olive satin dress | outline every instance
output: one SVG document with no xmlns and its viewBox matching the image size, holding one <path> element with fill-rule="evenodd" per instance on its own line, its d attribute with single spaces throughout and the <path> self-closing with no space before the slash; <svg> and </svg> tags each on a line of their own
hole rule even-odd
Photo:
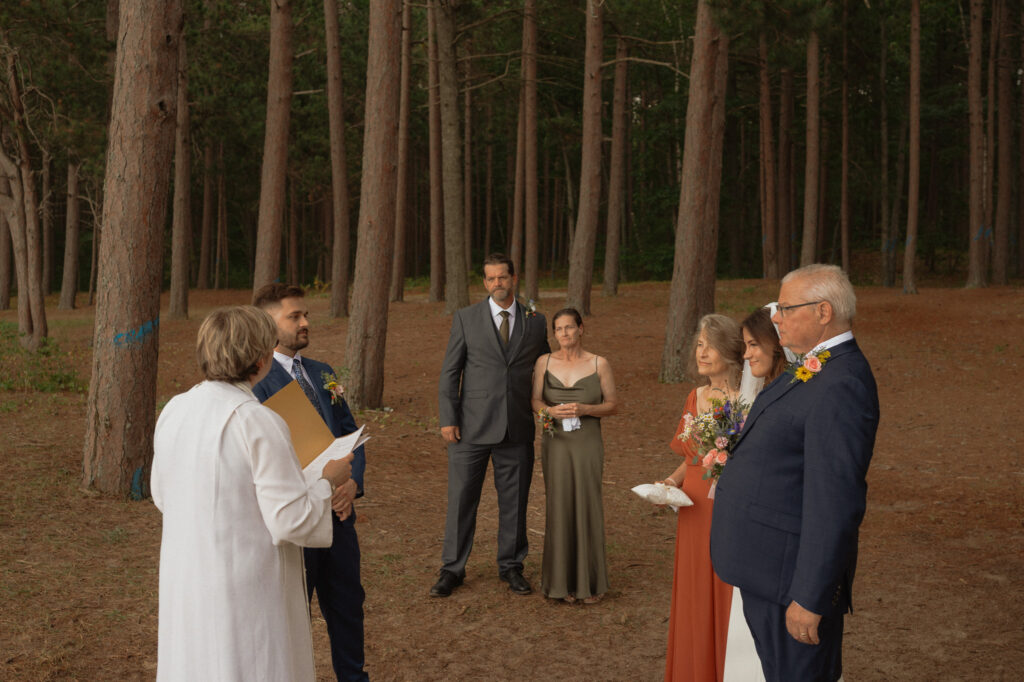
<svg viewBox="0 0 1024 682">
<path fill-rule="evenodd" d="M 608 590 L 602 497 L 603 449 L 599 417 L 582 416 L 580 429 L 568 432 L 562 430 L 562 420 L 555 419 L 555 433 L 542 435 L 542 463 L 546 494 L 546 519 L 542 577 L 542 591 L 546 597 L 560 599 L 570 595 L 582 599 L 603 594 Z M 548 405 L 570 403 L 599 404 L 603 399 L 595 358 L 595 371 L 566 387 L 546 369 L 542 397 Z"/>
</svg>

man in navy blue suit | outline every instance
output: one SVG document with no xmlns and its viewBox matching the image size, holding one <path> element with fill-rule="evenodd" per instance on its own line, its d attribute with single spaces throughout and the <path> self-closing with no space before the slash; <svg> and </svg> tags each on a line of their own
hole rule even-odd
<svg viewBox="0 0 1024 682">
<path fill-rule="evenodd" d="M 333 517 L 333 545 L 328 548 L 304 548 L 308 597 L 316 590 L 321 611 L 326 622 L 331 645 L 332 663 L 338 680 L 369 680 L 364 665 L 363 605 L 365 594 L 360 581 L 360 553 L 355 525 L 354 499 L 363 495 L 363 479 L 366 462 L 363 446 L 354 451 L 351 479 L 341 487 L 348 495 L 348 507 Z M 343 397 L 332 402 L 331 395 L 324 387 L 323 374 L 334 374 L 330 366 L 302 356 L 299 351 L 309 344 L 308 312 L 302 287 L 272 283 L 255 292 L 253 304 L 267 310 L 278 326 L 278 343 L 274 352 L 275 363 L 269 374 L 253 388 L 254 393 L 262 403 L 293 380 L 298 382 L 336 438 L 356 431 L 356 423 Z"/>
<path fill-rule="evenodd" d="M 856 298 L 847 276 L 836 266 L 812 265 L 791 272 L 783 279 L 775 317 L 782 345 L 797 353 L 800 365 L 768 385 L 756 398 L 731 458 L 717 485 L 710 546 L 713 567 L 722 580 L 740 588 L 744 609 L 767 681 L 835 681 L 841 677 L 843 615 L 852 609 L 851 590 L 856 564 L 859 527 L 866 507 L 866 477 L 879 420 L 877 388 L 869 365 L 852 335 Z"/>
</svg>

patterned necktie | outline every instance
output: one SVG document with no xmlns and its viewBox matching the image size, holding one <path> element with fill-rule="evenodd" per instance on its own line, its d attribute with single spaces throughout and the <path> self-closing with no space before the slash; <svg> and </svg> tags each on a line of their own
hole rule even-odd
<svg viewBox="0 0 1024 682">
<path fill-rule="evenodd" d="M 504 310 L 499 313 L 502 318 L 499 328 L 499 334 L 504 345 L 507 346 L 509 341 L 509 319 L 510 313 Z"/>
<path fill-rule="evenodd" d="M 302 371 L 300 360 L 296 357 L 293 361 L 292 367 L 293 375 L 301 388 L 316 410 L 319 415 L 324 418 L 318 399 L 312 387 L 306 379 Z"/>
</svg>

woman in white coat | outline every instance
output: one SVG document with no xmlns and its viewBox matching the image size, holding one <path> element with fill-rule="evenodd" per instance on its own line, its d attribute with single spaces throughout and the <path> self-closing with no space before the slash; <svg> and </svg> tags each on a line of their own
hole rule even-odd
<svg viewBox="0 0 1024 682">
<path fill-rule="evenodd" d="M 265 311 L 249 305 L 213 311 L 200 326 L 197 342 L 197 359 L 206 380 L 172 399 L 163 410 L 156 427 L 151 482 L 152 499 L 163 514 L 159 585 L 158 680 L 314 680 L 314 666 L 308 607 L 303 581 L 302 546 L 328 546 L 332 543 L 331 500 L 334 490 L 350 477 L 349 457 L 327 463 L 317 483 L 307 488 L 284 420 L 254 397 L 250 388 L 270 371 L 277 334 L 276 325 Z"/>
</svg>

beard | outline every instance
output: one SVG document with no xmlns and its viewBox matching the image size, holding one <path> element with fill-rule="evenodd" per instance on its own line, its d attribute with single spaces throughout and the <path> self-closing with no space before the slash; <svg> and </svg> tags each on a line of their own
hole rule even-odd
<svg viewBox="0 0 1024 682">
<path fill-rule="evenodd" d="M 491 292 L 491 296 L 496 302 L 500 303 L 508 299 L 511 293 L 511 289 L 496 288 Z"/>
<path fill-rule="evenodd" d="M 289 338 L 280 340 L 280 345 L 292 351 L 298 351 L 308 346 L 309 342 L 308 336 L 308 332 L 304 333 L 300 332 Z"/>
</svg>

